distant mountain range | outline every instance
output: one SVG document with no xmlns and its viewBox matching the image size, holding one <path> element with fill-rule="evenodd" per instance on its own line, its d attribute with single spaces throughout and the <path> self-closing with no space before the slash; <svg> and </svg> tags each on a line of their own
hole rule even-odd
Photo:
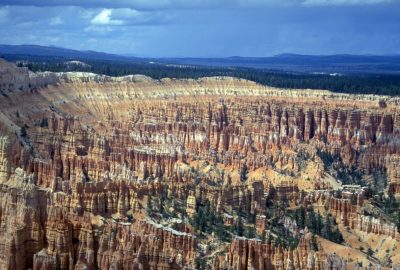
<svg viewBox="0 0 400 270">
<path fill-rule="evenodd" d="M 92 51 L 82 51 L 52 46 L 26 45 L 0 45 L 0 55 L 7 55 L 11 54 L 16 55 L 37 56 L 50 57 L 63 57 L 69 59 L 75 59 L 82 60 L 80 59 L 103 60 L 125 60 L 127 61 L 135 59 L 134 57 L 127 57 L 119 55 L 100 52 Z"/>
<path fill-rule="evenodd" d="M 225 67 L 239 67 L 272 70 L 290 72 L 313 73 L 319 74 L 320 73 L 338 73 L 342 74 L 357 73 L 392 74 L 400 74 L 400 55 L 389 55 L 385 56 L 367 55 L 309 55 L 285 54 L 269 57 L 245 57 L 235 56 L 231 57 L 211 58 L 143 58 L 119 55 L 93 51 L 82 51 L 50 46 L 26 45 L 0 45 L 0 56 L 6 57 L 12 55 L 13 57 L 20 56 L 55 57 L 64 58 L 70 60 L 107 60 L 127 62 L 150 63 L 155 63 L 163 65 L 167 65 Z"/>
<path fill-rule="evenodd" d="M 242 67 L 285 71 L 314 73 L 373 73 L 400 74 L 400 55 L 388 56 L 358 55 L 337 55 L 319 56 L 307 55 L 285 54 L 269 57 L 242 57 L 212 58 L 170 58 L 168 61 L 178 64 L 202 65 L 224 67 Z M 166 61 L 165 58 L 160 61 Z"/>
</svg>

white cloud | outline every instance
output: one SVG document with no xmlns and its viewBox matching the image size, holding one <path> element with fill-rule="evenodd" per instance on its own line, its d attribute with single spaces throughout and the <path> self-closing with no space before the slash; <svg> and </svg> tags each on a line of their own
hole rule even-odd
<svg viewBox="0 0 400 270">
<path fill-rule="evenodd" d="M 97 28 L 107 26 L 112 27 L 116 26 L 129 25 L 138 25 L 155 24 L 159 24 L 167 22 L 172 16 L 170 13 L 166 13 L 161 11 L 139 11 L 135 9 L 127 8 L 116 8 L 114 9 L 103 9 L 96 15 L 90 20 L 91 26 L 95 26 L 97 30 Z M 88 29 L 90 30 L 96 29 L 92 27 Z"/>
<path fill-rule="evenodd" d="M 379 4 L 393 2 L 390 0 L 306 0 L 302 3 L 307 6 L 312 6 L 335 5 L 339 6 L 340 5 L 366 5 Z"/>
<path fill-rule="evenodd" d="M 122 25 L 123 23 L 123 21 L 122 20 L 112 19 L 111 17 L 113 10 L 111 9 L 103 9 L 100 13 L 95 16 L 91 21 L 92 24 L 97 25 Z"/>
<path fill-rule="evenodd" d="M 50 24 L 50 25 L 55 26 L 55 25 L 59 25 L 63 23 L 63 20 L 59 17 L 53 17 L 52 19 L 51 17 Z"/>
</svg>

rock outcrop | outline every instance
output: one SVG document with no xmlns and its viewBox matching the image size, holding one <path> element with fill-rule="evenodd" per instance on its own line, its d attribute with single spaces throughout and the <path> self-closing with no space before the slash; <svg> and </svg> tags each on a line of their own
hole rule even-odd
<svg viewBox="0 0 400 270">
<path fill-rule="evenodd" d="M 313 251 L 310 245 L 311 235 L 307 234 L 301 239 L 297 249 L 288 251 L 276 246 L 272 243 L 262 244 L 260 241 L 244 239 L 235 239 L 231 245 L 227 254 L 223 257 L 216 257 L 214 264 L 214 269 L 289 269 L 298 270 L 302 269 L 313 270 L 321 269 L 343 270 L 347 269 L 347 265 L 346 261 L 335 254 L 326 254 L 322 251 Z"/>
<path fill-rule="evenodd" d="M 400 98 L 378 96 L 335 94 L 326 91 L 286 90 L 269 88 L 241 79 L 222 77 L 181 80 L 169 79 L 156 80 L 139 75 L 116 78 L 86 73 L 34 73 L 0 61 L 0 237 L 0 269 L 174 269 L 195 268 L 203 256 L 214 269 L 346 269 L 347 263 L 343 258 L 324 249 L 311 247 L 311 236 L 290 219 L 282 219 L 287 228 L 301 238 L 296 248 L 286 248 L 275 242 L 237 237 L 230 231 L 219 250 L 215 251 L 216 233 L 194 227 L 198 214 L 206 208 L 210 216 L 221 217 L 225 230 L 235 227 L 242 219 L 235 214 L 240 211 L 250 220 L 252 216 L 257 235 L 265 235 L 274 220 L 268 214 L 270 205 L 277 202 L 293 207 L 300 204 L 311 207 L 327 206 L 327 211 L 340 224 L 362 232 L 387 236 L 398 242 L 397 226 L 387 221 L 362 214 L 363 205 L 369 203 L 361 191 L 354 204 L 349 197 L 332 197 L 333 190 L 343 189 L 341 182 L 331 177 L 327 168 L 333 155 L 346 168 L 357 168 L 366 175 L 377 170 L 386 172 L 388 177 L 387 193 L 400 194 Z M 384 102 L 386 106 L 378 106 L 378 102 Z"/>
</svg>

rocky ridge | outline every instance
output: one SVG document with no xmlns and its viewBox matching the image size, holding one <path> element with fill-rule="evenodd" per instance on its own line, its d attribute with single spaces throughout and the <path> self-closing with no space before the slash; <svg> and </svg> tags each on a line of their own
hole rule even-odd
<svg viewBox="0 0 400 270">
<path fill-rule="evenodd" d="M 185 213 L 194 218 L 199 214 L 199 206 L 209 203 L 217 215 L 228 215 L 227 224 L 238 224 L 237 208 L 256 216 L 269 214 L 271 200 L 312 207 L 327 206 L 326 214 L 334 217 L 342 230 L 347 226 L 355 233 L 389 237 L 398 248 L 399 235 L 397 226 L 380 215 L 365 215 L 371 200 L 360 187 L 354 187 L 350 195 L 346 196 L 344 179 L 330 176 L 335 171 L 357 167 L 362 175 L 371 176 L 376 170 L 387 173 L 387 194 L 399 195 L 400 125 L 399 97 L 334 94 L 327 91 L 285 90 L 268 88 L 245 80 L 221 77 L 195 80 L 153 79 L 138 75 L 117 78 L 85 73 L 45 73 L 35 74 L 1 61 L 0 66 L 1 95 L 0 100 L 0 190 L 1 194 L 0 217 L 0 269 L 168 269 L 197 268 L 201 257 L 207 258 L 207 264 L 214 269 L 343 269 L 359 265 L 330 251 L 323 240 L 312 247 L 313 237 L 308 231 L 292 226 L 301 237 L 297 246 L 291 249 L 279 243 L 274 231 L 268 241 L 239 237 L 232 233 L 223 250 L 216 250 Z M 382 255 L 359 258 L 373 265 L 390 265 Z M 150 210 L 157 208 L 171 218 L 178 215 L 180 223 L 169 222 Z M 389 250 L 393 262 L 400 262 L 394 251 Z M 355 250 L 349 237 L 344 244 Z M 267 226 L 261 227 L 261 235 L 268 234 Z M 338 189 L 343 192 L 340 197 L 334 194 Z M 265 223 L 273 222 L 265 217 Z"/>
</svg>

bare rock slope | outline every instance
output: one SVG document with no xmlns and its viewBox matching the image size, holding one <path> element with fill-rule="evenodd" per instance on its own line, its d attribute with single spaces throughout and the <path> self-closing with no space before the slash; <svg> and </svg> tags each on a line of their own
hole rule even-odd
<svg viewBox="0 0 400 270">
<path fill-rule="evenodd" d="M 338 94 L 322 90 L 285 90 L 266 87 L 241 79 L 225 77 L 180 80 L 172 79 L 155 80 L 139 75 L 116 78 L 87 73 L 32 73 L 1 60 L 0 74 L 0 269 L 304 269 L 339 269 L 395 267 L 400 261 L 398 228 L 395 220 L 396 214 L 379 208 L 380 199 L 373 189 L 381 189 L 383 198 L 395 198 L 400 192 L 400 99 L 396 97 Z"/>
</svg>

